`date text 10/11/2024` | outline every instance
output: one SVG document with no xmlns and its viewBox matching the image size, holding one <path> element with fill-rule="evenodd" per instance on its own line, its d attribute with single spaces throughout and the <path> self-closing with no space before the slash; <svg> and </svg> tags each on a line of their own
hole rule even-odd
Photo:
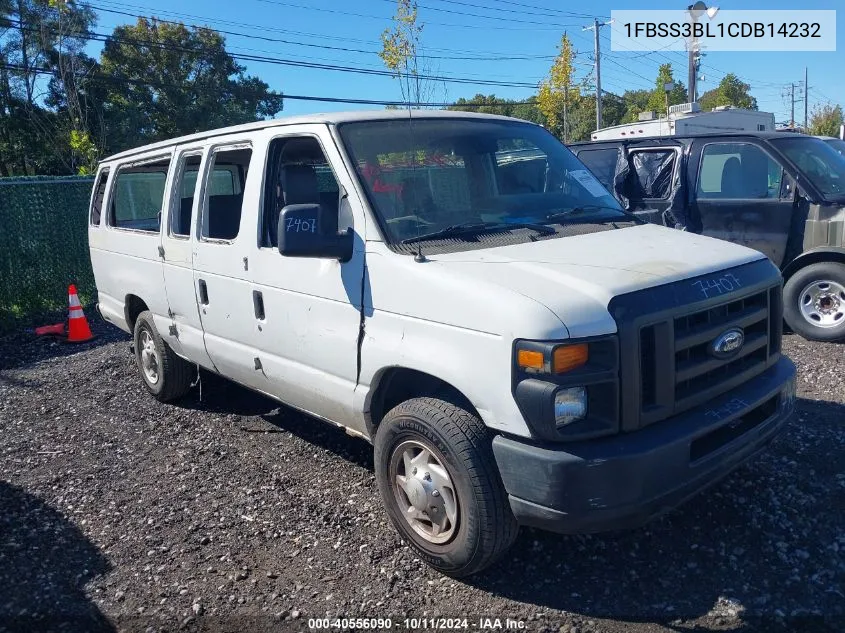
<svg viewBox="0 0 845 633">
<path fill-rule="evenodd" d="M 381 631 L 395 629 L 416 630 L 525 630 L 525 622 L 509 618 L 481 617 L 476 619 L 464 618 L 405 618 L 395 621 L 389 618 L 312 618 L 308 620 L 308 629 L 313 631 L 322 630 L 348 630 L 352 629 Z"/>
</svg>

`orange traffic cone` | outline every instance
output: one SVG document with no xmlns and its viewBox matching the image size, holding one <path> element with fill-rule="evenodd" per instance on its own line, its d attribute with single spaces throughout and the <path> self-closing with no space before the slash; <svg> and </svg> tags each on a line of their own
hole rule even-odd
<svg viewBox="0 0 845 633">
<path fill-rule="evenodd" d="M 65 328 L 65 323 L 59 323 L 59 324 L 43 326 L 37 328 L 36 327 L 34 331 L 37 336 L 43 336 L 47 335 L 54 336 L 60 336 L 64 337 L 66 333 Z"/>
<path fill-rule="evenodd" d="M 79 299 L 75 285 L 71 284 L 68 291 L 69 299 L 68 333 L 67 342 L 78 343 L 88 341 L 94 338 L 89 326 Z"/>
</svg>

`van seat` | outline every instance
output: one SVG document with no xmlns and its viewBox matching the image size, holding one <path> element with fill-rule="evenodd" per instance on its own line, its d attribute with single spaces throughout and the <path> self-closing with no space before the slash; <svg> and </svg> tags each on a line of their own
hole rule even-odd
<svg viewBox="0 0 845 633">
<path fill-rule="evenodd" d="M 208 238 L 230 240 L 238 236 L 241 214 L 243 193 L 231 195 L 219 195 L 209 196 L 208 211 Z"/>
</svg>

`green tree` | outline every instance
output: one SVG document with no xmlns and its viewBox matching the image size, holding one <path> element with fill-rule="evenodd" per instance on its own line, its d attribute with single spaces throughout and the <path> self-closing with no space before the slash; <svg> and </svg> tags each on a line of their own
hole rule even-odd
<svg viewBox="0 0 845 633">
<path fill-rule="evenodd" d="M 540 110 L 538 105 L 536 95 L 522 101 L 514 104 L 509 115 L 510 116 L 542 125 L 546 125 L 545 117 Z"/>
<path fill-rule="evenodd" d="M 83 135 L 90 135 L 89 113 L 91 104 L 86 100 L 80 77 L 85 76 L 92 62 L 82 52 L 89 39 L 89 30 L 94 21 L 92 9 L 71 0 L 0 0 L 0 174 L 65 173 L 76 170 L 78 157 L 71 147 L 71 131 L 75 130 Z"/>
<path fill-rule="evenodd" d="M 843 108 L 839 105 L 828 104 L 823 106 L 816 106 L 813 110 L 809 122 L 809 133 L 813 135 L 828 136 L 839 136 L 840 127 L 845 121 L 843 114 Z"/>
<path fill-rule="evenodd" d="M 628 123 L 637 121 L 640 113 L 648 110 L 652 91 L 642 89 L 640 90 L 627 90 L 623 93 L 622 98 L 624 104 L 625 110 L 620 123 Z"/>
<path fill-rule="evenodd" d="M 666 93 L 664 86 L 668 83 L 674 83 L 674 87 L 669 93 L 669 105 L 674 105 L 687 102 L 687 92 L 683 83 L 674 80 L 672 67 L 670 63 L 660 65 L 654 89 L 650 95 L 646 110 L 665 115 L 666 111 Z"/>
<path fill-rule="evenodd" d="M 549 71 L 547 78 L 541 82 L 537 98 L 538 108 L 545 118 L 550 131 L 567 141 L 569 128 L 567 119 L 569 108 L 574 107 L 581 97 L 579 88 L 573 83 L 575 52 L 568 36 L 565 32 L 558 47 L 558 53 Z"/>
<path fill-rule="evenodd" d="M 420 103 L 432 99 L 435 93 L 436 81 L 425 78 L 427 67 L 422 52 L 421 37 L 424 25 L 418 21 L 418 8 L 416 0 L 396 0 L 396 11 L 392 19 L 393 23 L 392 27 L 386 29 L 381 33 L 382 50 L 378 53 L 385 66 L 399 82 L 402 99 L 409 103 Z"/>
<path fill-rule="evenodd" d="M 545 122 L 543 115 L 539 110 L 536 103 L 536 96 L 524 101 L 519 101 L 500 98 L 493 94 L 487 95 L 477 94 L 470 99 L 460 98 L 451 106 L 447 107 L 448 110 L 478 112 L 518 118 L 541 124 Z"/>
<path fill-rule="evenodd" d="M 758 110 L 757 100 L 750 93 L 751 86 L 743 82 L 733 73 L 728 73 L 721 81 L 717 87 L 706 92 L 700 96 L 699 101 L 702 110 L 711 110 L 716 107 L 726 105 L 753 110 Z"/>
<path fill-rule="evenodd" d="M 133 25 L 118 26 L 106 42 L 100 58 L 100 73 L 104 102 L 103 107 L 109 150 L 113 151 L 194 132 L 253 121 L 272 116 L 283 109 L 283 96 L 271 90 L 265 82 L 244 74 L 245 69 L 226 51 L 224 38 L 216 31 L 206 28 L 187 28 L 182 24 L 167 23 L 141 18 Z"/>
</svg>

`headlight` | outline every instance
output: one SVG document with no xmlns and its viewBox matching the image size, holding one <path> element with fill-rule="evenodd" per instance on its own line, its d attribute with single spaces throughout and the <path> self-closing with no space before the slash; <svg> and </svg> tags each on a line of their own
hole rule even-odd
<svg viewBox="0 0 845 633">
<path fill-rule="evenodd" d="M 587 393 L 584 387 L 579 386 L 562 389 L 556 392 L 554 403 L 555 426 L 559 429 L 571 423 L 586 417 L 587 413 Z"/>
<path fill-rule="evenodd" d="M 514 341 L 512 391 L 518 407 L 534 438 L 546 441 L 579 441 L 608 435 L 619 431 L 619 411 L 620 405 L 618 340 L 615 334 L 563 341 L 518 339 Z"/>
</svg>

